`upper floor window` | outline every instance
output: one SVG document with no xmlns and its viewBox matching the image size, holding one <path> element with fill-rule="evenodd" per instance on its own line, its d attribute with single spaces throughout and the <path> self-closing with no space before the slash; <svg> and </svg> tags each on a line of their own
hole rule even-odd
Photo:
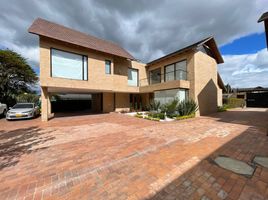
<svg viewBox="0 0 268 200">
<path fill-rule="evenodd" d="M 160 68 L 150 71 L 150 84 L 162 83 L 161 82 L 161 68 Z"/>
<path fill-rule="evenodd" d="M 138 86 L 138 69 L 128 68 L 128 85 L 131 86 Z"/>
<path fill-rule="evenodd" d="M 81 80 L 88 80 L 88 60 L 87 56 L 77 54 L 59 50 L 51 48 L 51 76 L 53 77 L 57 77 L 70 79 Z"/>
<path fill-rule="evenodd" d="M 111 74 L 111 61 L 110 60 L 106 60 L 105 63 L 105 73 L 107 74 Z"/>
<path fill-rule="evenodd" d="M 164 78 L 165 76 L 165 81 L 180 80 L 187 80 L 187 64 L 186 60 L 185 60 L 172 64 L 165 66 L 165 70 Z"/>
</svg>

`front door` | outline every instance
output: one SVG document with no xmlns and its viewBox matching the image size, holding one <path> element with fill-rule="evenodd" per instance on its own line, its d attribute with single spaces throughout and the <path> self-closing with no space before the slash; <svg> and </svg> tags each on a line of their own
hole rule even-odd
<svg viewBox="0 0 268 200">
<path fill-rule="evenodd" d="M 130 94 L 130 107 L 132 111 L 141 111 L 142 109 L 142 99 L 140 94 Z"/>
</svg>

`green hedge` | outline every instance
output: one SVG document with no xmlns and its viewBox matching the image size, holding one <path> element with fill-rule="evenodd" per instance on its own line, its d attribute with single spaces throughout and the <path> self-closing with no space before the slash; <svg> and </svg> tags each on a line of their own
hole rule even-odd
<svg viewBox="0 0 268 200">
<path fill-rule="evenodd" d="M 149 113 L 148 116 L 154 118 L 165 119 L 165 114 L 163 113 Z"/>
<path fill-rule="evenodd" d="M 192 114 L 188 115 L 180 116 L 176 117 L 177 120 L 181 120 L 185 119 L 194 118 L 195 116 L 195 114 Z"/>
<path fill-rule="evenodd" d="M 234 108 L 241 107 L 245 106 L 245 101 L 244 99 L 236 98 L 231 98 L 227 99 L 227 104 L 228 108 Z"/>
<path fill-rule="evenodd" d="M 160 121 L 160 118 L 156 118 L 148 116 L 147 116 L 144 118 L 149 120 L 156 121 Z"/>
</svg>

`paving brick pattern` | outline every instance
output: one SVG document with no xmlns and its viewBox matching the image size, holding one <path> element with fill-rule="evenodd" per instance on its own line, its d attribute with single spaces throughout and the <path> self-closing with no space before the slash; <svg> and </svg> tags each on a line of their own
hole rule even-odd
<svg viewBox="0 0 268 200">
<path fill-rule="evenodd" d="M 236 174 L 221 168 L 213 163 L 213 159 L 219 155 L 225 155 L 251 164 L 254 155 L 268 156 L 268 139 L 267 135 L 268 121 L 268 112 L 264 109 L 235 109 L 230 111 L 216 114 L 211 116 L 172 122 L 162 123 L 140 119 L 120 114 L 107 114 L 57 118 L 42 124 L 39 119 L 23 121 L 6 122 L 3 118 L 0 122 L 0 199 L 133 199 L 200 199 L 204 200 L 215 199 L 227 199 L 231 200 L 242 199 L 268 199 L 268 169 L 257 165 L 253 177 L 247 177 Z"/>
</svg>

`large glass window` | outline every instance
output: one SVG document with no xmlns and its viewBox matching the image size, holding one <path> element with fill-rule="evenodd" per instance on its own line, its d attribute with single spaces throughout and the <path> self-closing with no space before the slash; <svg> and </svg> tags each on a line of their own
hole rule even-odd
<svg viewBox="0 0 268 200">
<path fill-rule="evenodd" d="M 162 104 L 168 103 L 176 98 L 181 101 L 187 100 L 188 98 L 188 90 L 184 89 L 173 89 L 169 90 L 165 90 L 159 91 L 154 92 L 154 100 L 158 101 Z"/>
<path fill-rule="evenodd" d="M 106 60 L 105 63 L 105 73 L 107 74 L 111 74 L 111 61 L 110 60 Z"/>
<path fill-rule="evenodd" d="M 186 60 L 183 61 L 175 63 L 176 73 L 175 71 L 175 76 L 176 80 L 187 80 L 187 67 Z"/>
<path fill-rule="evenodd" d="M 150 84 L 162 83 L 161 82 L 161 68 L 160 68 L 150 71 Z"/>
<path fill-rule="evenodd" d="M 180 80 L 187 80 L 187 64 L 186 60 L 184 60 L 167 66 L 165 66 L 165 81 Z"/>
<path fill-rule="evenodd" d="M 138 70 L 136 69 L 128 68 L 128 85 L 131 86 L 138 86 Z"/>
<path fill-rule="evenodd" d="M 170 81 L 174 80 L 174 70 L 175 72 L 174 68 L 174 64 L 170 65 L 169 65 L 165 67 L 165 81 Z"/>
<path fill-rule="evenodd" d="M 51 49 L 51 75 L 52 77 L 56 77 L 81 80 L 86 80 L 88 79 L 87 74 L 88 76 L 88 61 L 87 56 L 85 56 L 73 53 L 58 50 L 54 49 Z"/>
</svg>

